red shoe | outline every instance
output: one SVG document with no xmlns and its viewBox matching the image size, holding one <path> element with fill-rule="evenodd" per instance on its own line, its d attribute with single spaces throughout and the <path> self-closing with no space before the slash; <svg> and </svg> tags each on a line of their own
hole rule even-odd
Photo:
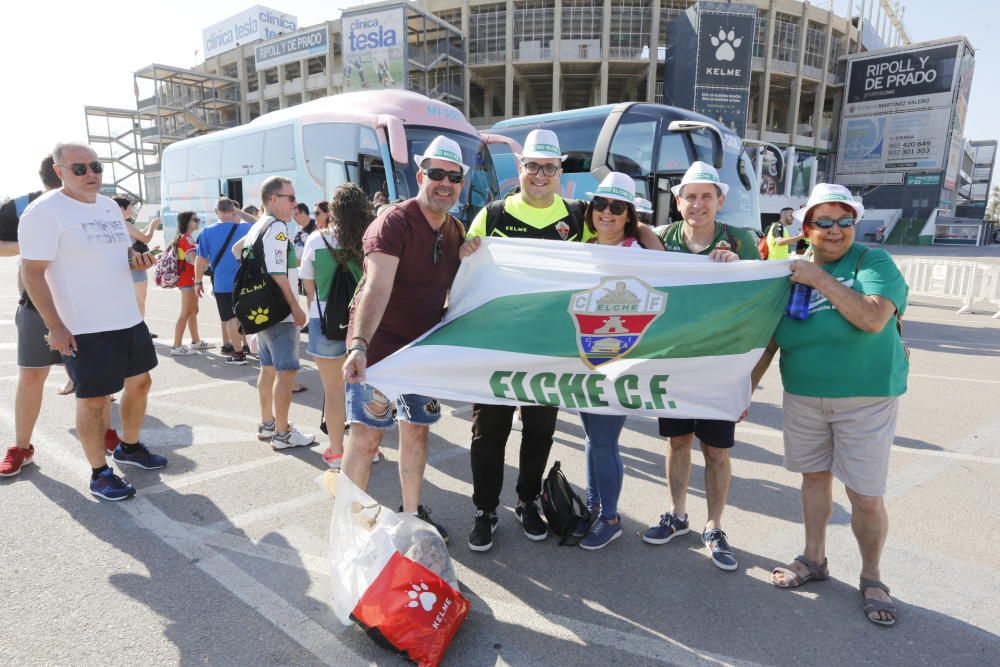
<svg viewBox="0 0 1000 667">
<path fill-rule="evenodd" d="M 0 477 L 10 477 L 18 475 L 24 466 L 33 463 L 34 448 L 30 444 L 28 449 L 22 449 L 16 446 L 8 448 L 6 455 L 0 463 Z"/>
<path fill-rule="evenodd" d="M 121 441 L 115 429 L 107 429 L 104 436 L 104 444 L 106 452 L 106 456 L 112 454 L 121 442 Z"/>
</svg>

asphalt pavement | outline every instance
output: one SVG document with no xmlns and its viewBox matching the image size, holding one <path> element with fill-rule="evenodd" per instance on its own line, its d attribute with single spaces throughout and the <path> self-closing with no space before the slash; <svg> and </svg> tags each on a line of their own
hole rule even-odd
<svg viewBox="0 0 1000 667">
<path fill-rule="evenodd" d="M 776 366 L 766 376 L 733 448 L 733 484 L 723 525 L 740 559 L 737 572 L 714 568 L 697 535 L 705 519 L 703 460 L 695 453 L 689 500 L 692 533 L 663 546 L 647 546 L 637 536 L 666 510 L 664 446 L 651 419 L 629 419 L 621 441 L 626 477 L 620 507 L 624 536 L 597 553 L 525 539 L 514 517 L 519 433 L 511 435 L 496 545 L 487 553 L 472 553 L 464 543 L 472 524 L 469 405 L 449 404 L 432 433 L 423 499 L 453 536 L 450 552 L 472 611 L 446 656 L 444 665 L 828 665 L 832 664 L 995 665 L 1000 654 L 1000 494 L 1000 323 L 986 311 L 957 315 L 957 304 L 914 298 L 903 327 L 912 352 L 909 390 L 902 400 L 886 498 L 891 524 L 882 573 L 901 609 L 896 628 L 878 628 L 865 620 L 857 587 L 860 565 L 844 490 L 838 484 L 827 546 L 832 579 L 788 592 L 770 585 L 770 571 L 802 551 L 798 476 L 782 468 L 781 385 Z M 150 287 L 147 322 L 161 337 L 142 440 L 170 461 L 161 471 L 127 470 L 139 494 L 127 503 L 98 502 L 87 493 L 88 471 L 74 432 L 74 398 L 56 395 L 66 376 L 58 366 L 50 375 L 35 436 L 35 464 L 18 477 L 0 480 L 0 587 L 4 636 L 0 644 L 0 665 L 402 665 L 356 628 L 341 626 L 331 612 L 327 548 L 332 501 L 315 480 L 327 468 L 319 456 L 323 446 L 278 452 L 257 440 L 256 366 L 226 367 L 218 348 L 190 357 L 170 357 L 167 345 L 179 305 L 178 292 Z M 15 260 L 0 261 L 0 381 L 0 440 L 5 448 L 12 441 L 15 381 Z M 578 490 L 583 482 L 583 435 L 577 415 L 562 412 L 552 452 Z M 305 355 L 300 380 L 309 390 L 295 396 L 291 418 L 303 431 L 317 432 L 323 391 L 312 361 Z M 390 432 L 382 447 L 387 459 L 374 467 L 369 491 L 390 508 L 400 503 L 396 436 Z M 202 300 L 201 326 L 204 337 L 217 344 L 220 334 L 213 300 Z M 1000 247 L 959 253 L 997 264 Z"/>
</svg>

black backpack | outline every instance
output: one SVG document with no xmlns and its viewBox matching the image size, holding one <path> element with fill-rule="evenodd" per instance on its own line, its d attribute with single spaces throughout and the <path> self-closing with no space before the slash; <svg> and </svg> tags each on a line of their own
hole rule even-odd
<svg viewBox="0 0 1000 667">
<path fill-rule="evenodd" d="M 349 320 L 350 308 L 357 288 L 358 282 L 346 264 L 338 262 L 326 299 L 325 313 L 321 306 L 317 295 L 317 305 L 322 332 L 327 339 L 345 341 Z M 333 256 L 334 249 L 321 234 L 321 238 Z"/>
<path fill-rule="evenodd" d="M 264 258 L 263 237 L 270 229 L 270 225 L 263 230 L 250 248 L 245 248 L 235 277 L 233 294 L 234 302 L 233 310 L 244 334 L 257 333 L 283 321 L 290 315 L 291 309 L 281 289 L 267 271 Z M 284 224 L 274 219 L 271 224 L 277 223 Z"/>
<path fill-rule="evenodd" d="M 573 537 L 572 533 L 577 524 L 582 520 L 591 518 L 589 511 L 581 499 L 575 492 L 562 472 L 560 462 L 556 460 L 542 484 L 541 503 L 550 531 L 560 538 L 559 545 L 576 545 L 581 538 Z"/>
</svg>

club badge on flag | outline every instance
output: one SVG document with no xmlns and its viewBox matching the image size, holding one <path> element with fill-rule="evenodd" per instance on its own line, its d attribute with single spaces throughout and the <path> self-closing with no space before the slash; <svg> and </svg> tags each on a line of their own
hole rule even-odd
<svg viewBox="0 0 1000 667">
<path fill-rule="evenodd" d="M 666 311 L 667 294 L 654 289 L 645 282 L 633 276 L 604 277 L 595 288 L 573 294 L 570 301 L 569 313 L 573 317 L 577 332 L 577 341 L 582 361 L 591 369 L 624 356 L 635 347 L 651 323 Z"/>
</svg>

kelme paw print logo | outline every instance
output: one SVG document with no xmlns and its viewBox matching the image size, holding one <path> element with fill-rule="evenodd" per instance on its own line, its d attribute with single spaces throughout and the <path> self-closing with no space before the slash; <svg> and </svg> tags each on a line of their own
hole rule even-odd
<svg viewBox="0 0 1000 667">
<path fill-rule="evenodd" d="M 407 591 L 407 594 L 410 599 L 406 606 L 410 608 L 422 607 L 426 611 L 430 611 L 434 606 L 437 600 L 437 596 L 432 592 L 430 592 L 428 586 L 424 583 L 416 584 L 410 583 L 411 590 Z"/>
<path fill-rule="evenodd" d="M 735 32 L 731 29 L 728 33 L 720 27 L 718 36 L 711 36 L 711 42 L 712 46 L 716 47 L 715 56 L 718 61 L 734 61 L 736 56 L 735 49 L 742 44 L 742 37 L 736 37 Z"/>
<path fill-rule="evenodd" d="M 269 308 L 255 308 L 250 311 L 249 318 L 256 324 L 263 324 L 269 320 Z"/>
</svg>

